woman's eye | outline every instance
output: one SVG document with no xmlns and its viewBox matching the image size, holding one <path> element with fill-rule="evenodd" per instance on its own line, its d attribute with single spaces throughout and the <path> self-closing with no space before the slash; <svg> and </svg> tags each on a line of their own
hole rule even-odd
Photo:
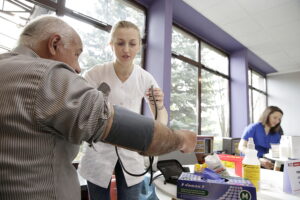
<svg viewBox="0 0 300 200">
<path fill-rule="evenodd" d="M 124 45 L 124 43 L 117 43 L 118 46 L 120 46 Z"/>
</svg>

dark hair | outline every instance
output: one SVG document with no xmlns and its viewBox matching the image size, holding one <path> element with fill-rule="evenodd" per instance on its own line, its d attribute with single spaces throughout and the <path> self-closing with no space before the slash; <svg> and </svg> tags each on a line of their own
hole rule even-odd
<svg viewBox="0 0 300 200">
<path fill-rule="evenodd" d="M 259 123 L 260 121 L 264 126 L 268 124 L 269 124 L 269 117 L 272 113 L 276 112 L 280 112 L 283 116 L 283 112 L 279 107 L 273 106 L 268 106 L 261 115 L 259 119 Z M 278 133 L 283 134 L 283 131 L 280 125 L 281 123 L 280 121 L 275 127 L 271 127 L 270 132 L 272 134 L 276 132 L 280 132 Z"/>
</svg>

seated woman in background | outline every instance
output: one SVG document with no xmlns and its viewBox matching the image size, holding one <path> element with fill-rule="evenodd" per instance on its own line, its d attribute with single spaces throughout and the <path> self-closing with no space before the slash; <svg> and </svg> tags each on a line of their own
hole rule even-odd
<svg viewBox="0 0 300 200">
<path fill-rule="evenodd" d="M 263 157 L 264 154 L 268 153 L 271 147 L 270 143 L 280 143 L 281 136 L 283 133 L 280 125 L 283 114 L 283 111 L 279 108 L 275 106 L 268 106 L 260 116 L 259 122 L 248 125 L 245 130 L 241 138 L 239 145 L 239 150 L 244 154 L 247 147 L 248 140 L 249 136 L 253 138 L 256 150 L 259 151 L 257 155 L 260 161 L 262 167 L 268 169 L 273 169 L 274 165 L 271 161 Z"/>
</svg>

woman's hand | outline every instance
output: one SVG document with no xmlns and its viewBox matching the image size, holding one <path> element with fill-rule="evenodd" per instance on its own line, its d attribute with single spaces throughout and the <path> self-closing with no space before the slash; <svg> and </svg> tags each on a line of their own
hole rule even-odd
<svg viewBox="0 0 300 200">
<path fill-rule="evenodd" d="M 151 90 L 151 88 L 150 88 L 146 91 L 146 95 L 149 101 L 151 106 L 154 106 L 154 99 L 155 97 L 157 108 L 158 110 L 162 110 L 164 107 L 164 103 L 163 105 L 164 99 L 164 94 L 160 88 L 153 88 L 153 92 L 154 98 L 153 98 Z"/>
<path fill-rule="evenodd" d="M 269 169 L 273 170 L 274 168 L 274 164 L 269 160 L 265 158 L 260 158 L 259 161 L 260 159 L 261 166 L 267 169 Z"/>
</svg>

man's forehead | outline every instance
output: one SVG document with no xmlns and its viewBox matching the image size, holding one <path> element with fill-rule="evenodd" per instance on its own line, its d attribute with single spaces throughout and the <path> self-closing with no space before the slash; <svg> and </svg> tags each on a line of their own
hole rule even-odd
<svg viewBox="0 0 300 200">
<path fill-rule="evenodd" d="M 82 52 L 83 50 L 83 44 L 81 39 L 79 35 L 75 32 L 74 41 L 74 46 L 78 52 L 79 51 Z"/>
</svg>

